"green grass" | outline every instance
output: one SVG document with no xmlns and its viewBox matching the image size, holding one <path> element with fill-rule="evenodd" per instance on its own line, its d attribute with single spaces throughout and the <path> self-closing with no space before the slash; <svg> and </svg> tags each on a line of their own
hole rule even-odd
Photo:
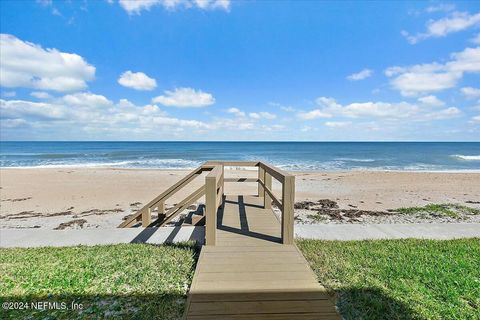
<svg viewBox="0 0 480 320">
<path fill-rule="evenodd" d="M 420 207 L 407 207 L 395 209 L 394 211 L 399 213 L 406 214 L 435 214 L 441 216 L 446 216 L 454 218 L 459 218 L 460 214 L 473 215 L 480 215 L 480 209 L 477 209 L 458 204 L 430 204 Z"/>
<path fill-rule="evenodd" d="M 88 247 L 83 246 L 59 248 L 0 249 L 0 301 L 31 302 L 47 301 L 60 303 L 64 302 L 69 306 L 74 302 L 83 304 L 83 310 L 54 310 L 40 311 L 30 310 L 16 311 L 0 309 L 0 319 L 96 319 L 100 318 L 123 319 L 180 319 L 185 305 L 187 292 L 193 276 L 197 251 L 193 244 L 184 244 L 157 246 L 142 244 L 129 244 Z"/>
<path fill-rule="evenodd" d="M 343 318 L 349 319 L 480 319 L 480 239 L 469 239 L 442 241 L 409 239 L 411 240 L 353 241 L 344 242 L 336 241 L 302 240 L 297 242 L 322 284 L 338 294 L 338 305 Z"/>
</svg>

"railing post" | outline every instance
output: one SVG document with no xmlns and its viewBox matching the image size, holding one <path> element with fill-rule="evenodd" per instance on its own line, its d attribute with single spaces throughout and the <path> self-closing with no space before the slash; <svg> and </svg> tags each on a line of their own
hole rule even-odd
<svg viewBox="0 0 480 320">
<path fill-rule="evenodd" d="M 265 170 L 260 166 L 258 166 L 258 180 L 264 182 L 265 184 Z M 258 197 L 265 197 L 265 191 L 263 187 L 259 181 L 258 186 Z"/>
<path fill-rule="evenodd" d="M 149 207 L 142 211 L 142 216 L 141 214 L 142 220 L 142 227 L 148 227 L 151 223 L 152 222 L 151 217 L 151 208 Z"/>
<path fill-rule="evenodd" d="M 206 220 L 205 237 L 206 241 L 206 245 L 212 246 L 215 245 L 216 239 L 217 212 L 217 185 L 216 180 L 214 176 L 207 176 L 205 179 L 205 192 Z"/>
<path fill-rule="evenodd" d="M 165 203 L 164 201 L 160 201 L 158 204 L 157 209 L 158 215 L 158 219 L 159 219 L 163 216 L 164 219 L 165 215 Z"/>
<path fill-rule="evenodd" d="M 291 175 L 288 175 L 284 177 L 284 182 L 282 186 L 282 244 L 293 244 L 294 236 L 294 212 L 295 190 L 295 176 Z"/>
<path fill-rule="evenodd" d="M 264 181 L 265 187 L 269 189 L 270 190 L 272 190 L 272 177 L 269 173 L 265 171 L 264 174 Z M 271 209 L 272 200 L 268 194 L 269 193 L 264 192 L 264 208 L 267 209 Z"/>
</svg>

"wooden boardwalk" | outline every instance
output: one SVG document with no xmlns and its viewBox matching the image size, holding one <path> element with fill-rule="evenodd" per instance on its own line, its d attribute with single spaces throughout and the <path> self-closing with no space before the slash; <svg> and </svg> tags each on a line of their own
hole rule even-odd
<svg viewBox="0 0 480 320">
<path fill-rule="evenodd" d="M 216 241 L 214 246 L 203 246 L 196 269 L 189 295 L 185 315 L 187 319 L 339 319 L 331 298 L 319 283 L 303 256 L 295 245 L 281 244 L 281 225 L 271 208 L 264 209 L 264 199 L 256 196 L 230 196 L 225 197 L 217 215 Z"/>
</svg>

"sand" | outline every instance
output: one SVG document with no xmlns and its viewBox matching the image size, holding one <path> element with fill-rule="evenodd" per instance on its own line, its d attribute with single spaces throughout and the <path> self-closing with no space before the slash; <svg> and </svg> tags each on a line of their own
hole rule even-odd
<svg viewBox="0 0 480 320">
<path fill-rule="evenodd" d="M 76 168 L 66 169 L 42 168 L 44 169 L 0 169 L 0 228 L 57 228 L 62 224 L 66 224 L 65 228 L 108 228 L 115 227 L 122 222 L 124 217 L 130 214 L 188 173 L 188 171 L 172 170 L 161 170 Z M 347 172 L 318 172 L 296 173 L 296 201 L 308 200 L 329 199 L 336 201 L 341 208 L 357 208 L 361 210 L 384 210 L 435 203 L 456 203 L 478 208 L 480 204 L 470 203 L 480 201 L 480 173 L 352 171 Z M 241 193 L 256 194 L 257 186 L 253 183 L 227 183 L 225 193 L 232 194 Z M 166 203 L 172 205 L 202 184 L 203 177 L 199 177 L 188 189 L 181 192 Z M 257 172 L 246 170 L 227 171 L 226 176 L 242 176 L 253 177 Z M 274 183 L 274 189 L 278 191 L 279 185 Z"/>
</svg>

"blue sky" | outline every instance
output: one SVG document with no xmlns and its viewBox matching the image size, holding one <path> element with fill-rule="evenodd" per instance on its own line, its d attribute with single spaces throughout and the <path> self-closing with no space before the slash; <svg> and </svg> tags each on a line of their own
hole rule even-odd
<svg viewBox="0 0 480 320">
<path fill-rule="evenodd" d="M 0 27 L 2 35 L 0 48 L 1 140 L 366 140 L 480 140 L 480 2 L 357 2 L 185 0 L 111 1 L 7 1 L 0 1 Z"/>
</svg>

